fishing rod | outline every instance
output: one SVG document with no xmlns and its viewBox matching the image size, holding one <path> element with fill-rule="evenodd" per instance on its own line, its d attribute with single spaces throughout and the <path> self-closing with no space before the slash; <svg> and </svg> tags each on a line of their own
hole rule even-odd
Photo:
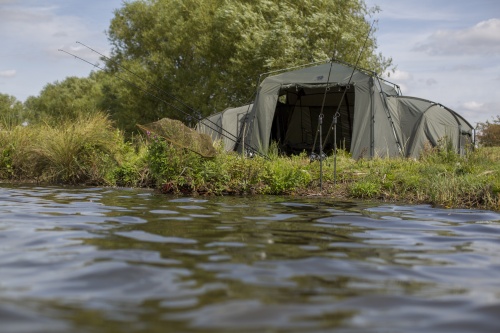
<svg viewBox="0 0 500 333">
<path fill-rule="evenodd" d="M 133 75 L 140 80 L 146 83 L 150 87 L 152 87 L 163 94 L 168 96 L 188 109 L 196 115 L 198 121 L 205 120 L 210 123 L 218 129 L 217 131 L 213 128 L 209 126 L 204 122 L 202 123 L 207 127 L 212 130 L 218 132 L 225 138 L 230 140 L 236 144 L 240 141 L 240 138 L 235 135 L 222 127 L 211 120 L 207 118 L 203 119 L 200 114 L 200 112 L 189 105 L 185 103 L 180 99 L 159 87 L 155 84 L 147 80 L 131 70 L 121 65 L 116 61 L 106 56 L 98 51 L 87 45 L 78 41 L 75 43 L 79 44 L 109 61 L 112 62 L 120 68 L 128 72 Z M 247 146 L 254 152 L 264 157 L 267 157 L 267 155 L 262 154 L 255 148 L 251 146 Z M 187 117 L 193 117 L 193 115 L 188 114 Z M 223 134 L 224 131 L 227 134 Z"/>
<path fill-rule="evenodd" d="M 328 141 L 332 127 L 334 132 L 334 185 L 338 184 L 337 183 L 337 137 L 336 133 L 337 121 L 338 117 L 340 117 L 340 108 L 347 91 L 350 85 L 350 83 L 366 46 L 367 41 L 370 35 L 374 25 L 377 20 L 373 21 L 367 34 L 363 45 L 361 49 L 346 86 L 345 86 L 340 100 L 336 111 L 333 117 L 332 122 L 329 127 L 327 134 L 323 143 L 322 143 L 320 137 L 320 190 L 322 190 L 322 153 Z M 321 112 L 320 114 L 319 125 L 320 126 L 322 122 L 323 110 L 324 105 L 328 88 L 330 73 L 329 74 L 325 90 Z M 331 61 L 330 72 L 332 68 L 333 62 L 333 57 Z M 320 132 L 321 134 L 321 127 Z"/>
<path fill-rule="evenodd" d="M 133 86 L 143 92 L 160 101 L 166 105 L 176 110 L 189 117 L 192 116 L 177 106 L 173 104 L 166 101 L 158 96 L 143 88 L 139 86 L 135 83 L 122 77 L 118 74 L 114 74 L 114 76 L 123 81 Z M 102 67 L 76 55 L 61 49 L 59 51 L 67 54 L 74 57 L 79 60 L 91 65 L 96 68 L 101 70 L 105 70 Z M 233 141 L 235 140 L 221 133 L 223 137 Z M 205 124 L 210 130 L 216 131 L 216 128 L 210 127 L 209 125 Z M 268 156 L 262 155 L 264 158 Z M 260 153 L 257 150 L 256 153 Z"/>
<path fill-rule="evenodd" d="M 323 152 L 322 132 L 324 113 L 324 107 L 326 100 L 326 96 L 329 89 L 329 85 L 331 73 L 333 65 L 333 61 L 332 61 L 331 61 L 324 93 L 321 108 L 320 113 L 318 117 L 318 124 L 312 148 L 311 155 L 310 159 L 312 160 L 316 159 L 314 152 L 318 135 L 319 134 L 319 153 L 318 157 L 320 162 L 320 190 L 322 193 L 323 187 L 323 160 L 325 156 Z M 334 51 L 336 48 L 336 42 L 335 44 Z"/>
<path fill-rule="evenodd" d="M 119 75 L 118 74 L 114 74 L 117 78 L 129 84 L 130 84 L 136 88 L 155 98 L 168 106 L 169 106 L 189 117 L 191 116 L 175 105 L 174 105 L 155 95 L 149 91 L 139 86 L 135 83 L 130 81 L 130 80 L 125 79 Z M 65 53 L 77 59 L 87 63 L 98 69 L 103 70 L 105 69 L 102 67 L 76 55 L 61 49 L 57 50 L 64 53 Z"/>
<path fill-rule="evenodd" d="M 184 102 L 178 98 L 174 95 L 165 91 L 161 88 L 155 84 L 145 79 L 136 73 L 129 69 L 121 65 L 116 61 L 108 57 L 89 46 L 78 41 L 76 43 L 81 45 L 116 65 L 120 68 L 126 71 L 145 83 L 150 87 L 152 87 L 159 91 L 163 94 L 173 99 L 194 113 L 198 116 L 198 121 L 204 120 L 203 119 L 200 115 L 200 112 Z M 222 136 L 230 140 L 236 144 L 238 144 L 241 140 L 240 138 L 225 129 L 220 125 L 219 125 L 207 118 L 204 119 L 210 123 L 214 126 L 219 129 L 217 132 L 220 132 Z M 264 157 L 267 157 L 267 155 L 262 154 L 255 148 L 251 146 L 248 146 L 253 152 L 259 154 Z M 209 128 L 215 130 L 207 125 L 204 121 L 203 124 Z M 225 136 L 222 132 L 226 132 Z M 193 115 L 187 115 L 191 117 Z M 229 134 L 232 137 L 228 137 Z"/>
<path fill-rule="evenodd" d="M 204 119 L 200 116 L 200 112 L 196 110 L 178 98 L 162 89 L 156 85 L 141 77 L 136 73 L 122 66 L 113 60 L 94 49 L 82 43 L 77 41 L 77 43 L 85 47 L 104 58 L 116 64 L 120 68 L 130 73 L 142 81 L 146 83 L 146 85 L 155 88 L 159 92 L 171 98 L 192 112 L 196 114 L 195 118 L 199 121 Z M 185 115 L 190 118 L 193 118 L 193 114 L 188 113 L 177 106 L 164 100 L 146 89 L 140 87 L 135 83 L 122 77 L 117 74 L 112 74 L 121 80 L 133 86 L 143 92 L 151 96 Z M 204 122 L 203 123 L 206 127 L 213 131 L 218 132 L 225 138 L 237 143 L 238 138 L 234 135 L 206 117 L 205 120 L 212 124 L 215 128 Z M 80 57 L 61 49 L 58 50 L 61 51 L 93 66 L 99 69 L 103 70 L 105 69 Z M 253 152 L 262 156 L 268 159 L 267 155 L 261 154 L 258 150 L 251 146 L 248 146 Z M 231 138 L 227 135 L 233 136 Z"/>
<path fill-rule="evenodd" d="M 326 145 L 332 129 L 333 127 L 336 132 L 336 127 L 337 119 L 340 115 L 340 108 L 349 86 L 353 76 L 356 70 L 367 43 L 367 41 L 370 35 L 374 25 L 378 20 L 374 20 L 371 25 L 369 30 L 365 38 L 364 43 L 358 55 L 357 59 L 350 76 L 348 81 L 345 87 L 337 108 L 336 112 L 333 117 L 332 122 L 327 133 L 325 140 L 324 145 Z M 334 145 L 334 153 L 336 157 L 336 139 Z M 324 149 L 324 147 L 321 148 Z M 335 124 L 335 129 L 334 127 Z"/>
<path fill-rule="evenodd" d="M 120 68 L 123 69 L 145 83 L 149 86 L 155 88 L 163 94 L 173 99 L 180 104 L 185 107 L 198 116 L 198 120 L 201 120 L 201 116 L 199 111 L 190 106 L 172 94 L 165 91 L 159 87 L 155 84 L 145 79 L 136 73 L 129 69 L 121 65 L 116 61 L 106 56 L 98 51 L 83 43 L 76 41 L 76 43 L 81 45 L 93 52 L 99 55 L 103 58 L 111 62 L 112 62 Z"/>
</svg>

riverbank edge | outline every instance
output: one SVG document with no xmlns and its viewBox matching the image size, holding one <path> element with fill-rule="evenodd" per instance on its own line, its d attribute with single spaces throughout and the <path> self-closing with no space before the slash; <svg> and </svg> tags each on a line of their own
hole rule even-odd
<svg viewBox="0 0 500 333">
<path fill-rule="evenodd" d="M 500 195 L 496 206 L 477 204 L 468 205 L 438 202 L 434 200 L 426 200 L 419 198 L 418 194 L 401 196 L 396 196 L 388 192 L 384 192 L 377 196 L 363 197 L 350 195 L 349 184 L 324 181 L 320 189 L 319 181 L 315 181 L 306 188 L 299 188 L 288 193 L 270 194 L 257 193 L 257 188 L 252 188 L 247 191 L 224 191 L 217 194 L 211 193 L 203 190 L 197 191 L 190 191 L 185 188 L 175 191 L 170 190 L 166 192 L 164 188 L 142 186 L 142 187 L 132 186 L 101 185 L 91 184 L 66 184 L 54 182 L 42 182 L 34 180 L 10 180 L 0 179 L 0 187 L 19 187 L 28 186 L 51 187 L 55 186 L 73 188 L 90 188 L 94 187 L 114 189 L 140 189 L 152 191 L 159 195 L 175 197 L 215 197 L 220 196 L 243 197 L 276 196 L 276 197 L 309 198 L 331 200 L 364 202 L 369 203 L 392 204 L 405 206 L 406 205 L 427 205 L 438 208 L 449 209 L 480 210 L 488 210 L 500 212 Z"/>
<path fill-rule="evenodd" d="M 311 160 L 307 152 L 290 156 L 282 154 L 277 143 L 271 144 L 266 155 L 248 158 L 234 152 L 226 152 L 221 141 L 213 142 L 217 153 L 213 158 L 206 158 L 156 136 L 138 136 L 127 139 L 122 132 L 116 129 L 105 114 L 97 113 L 82 116 L 76 120 L 52 126 L 48 124 L 37 124 L 25 127 L 17 126 L 5 131 L 0 131 L 0 181 L 16 183 L 28 183 L 54 185 L 111 186 L 138 188 L 155 188 L 159 193 L 183 195 L 276 195 L 321 196 L 344 200 L 375 200 L 383 202 L 406 202 L 412 204 L 429 204 L 441 207 L 500 210 L 500 147 L 484 147 L 468 150 L 466 155 L 458 155 L 445 139 L 437 147 L 427 146 L 417 158 L 365 158 L 353 159 L 346 150 L 338 150 L 335 156 L 327 156 L 323 161 Z M 320 178 L 324 184 L 320 191 Z"/>
</svg>

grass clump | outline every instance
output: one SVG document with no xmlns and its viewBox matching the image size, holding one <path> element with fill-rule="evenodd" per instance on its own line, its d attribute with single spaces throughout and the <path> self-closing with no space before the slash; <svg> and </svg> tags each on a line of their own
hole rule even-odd
<svg viewBox="0 0 500 333">
<path fill-rule="evenodd" d="M 56 127 L 43 123 L 26 126 L 19 126 L 0 132 L 2 155 L 0 162 L 0 176 L 5 179 L 17 180 L 21 181 L 32 180 L 43 182 L 71 184 L 113 184 L 113 170 L 120 165 L 120 159 L 125 146 L 122 134 L 113 127 L 112 123 L 104 113 L 96 112 L 94 113 L 84 114 L 71 121 L 64 121 Z"/>
</svg>

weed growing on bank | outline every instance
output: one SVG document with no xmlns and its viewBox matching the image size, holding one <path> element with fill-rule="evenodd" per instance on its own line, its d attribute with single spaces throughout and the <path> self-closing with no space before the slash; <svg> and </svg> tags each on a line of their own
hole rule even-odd
<svg viewBox="0 0 500 333">
<path fill-rule="evenodd" d="M 310 162 L 306 153 L 295 156 L 281 156 L 276 149 L 271 149 L 268 158 L 258 156 L 251 159 L 243 157 L 235 153 L 225 153 L 219 147 L 219 153 L 214 159 L 205 159 L 191 152 L 177 148 L 158 138 L 149 145 L 148 164 L 156 186 L 166 193 L 205 194 L 281 194 L 322 195 L 339 197 L 436 204 L 447 207 L 479 207 L 500 210 L 500 149 L 490 148 L 481 148 L 463 157 L 442 148 L 427 149 L 419 159 L 397 158 L 389 159 L 383 158 L 353 160 L 348 153 L 340 151 L 336 160 L 336 168 L 332 155 L 323 161 L 323 192 L 319 191 L 320 166 L 318 161 Z"/>
<path fill-rule="evenodd" d="M 348 192 L 350 197 L 389 200 L 434 204 L 449 207 L 465 207 L 488 208 L 500 211 L 500 148 L 481 148 L 462 156 L 435 148 L 424 152 L 419 159 L 384 159 L 362 160 L 355 163 L 361 169 L 365 170 L 365 174 L 357 180 L 348 185 Z"/>
<path fill-rule="evenodd" d="M 277 155 L 272 155 L 268 158 L 257 156 L 253 158 L 246 158 L 236 153 L 225 153 L 220 145 L 216 157 L 208 159 L 188 150 L 181 149 L 159 138 L 154 138 L 149 142 L 147 160 L 153 182 L 163 193 L 208 194 L 220 195 L 225 194 L 290 194 L 299 188 L 306 187 L 312 179 L 308 169 L 308 160 L 302 156 L 288 157 L 281 157 Z"/>
<path fill-rule="evenodd" d="M 177 147 L 160 138 L 137 136 L 127 142 L 122 133 L 116 129 L 105 114 L 96 112 L 82 116 L 71 122 L 63 123 L 56 127 L 43 124 L 10 127 L 0 124 L 0 179 L 6 181 L 27 181 L 58 184 L 97 185 L 157 188 L 162 193 L 193 195 L 264 194 L 287 195 L 320 195 L 341 198 L 351 198 L 433 204 L 448 207 L 488 208 L 500 211 L 500 148 L 480 148 L 461 157 L 445 147 L 426 149 L 418 159 L 397 158 L 387 159 L 379 158 L 353 160 L 346 151 L 339 151 L 335 162 L 333 156 L 327 157 L 322 164 L 322 191 L 320 191 L 320 161 L 310 162 L 307 152 L 294 156 L 282 156 L 276 146 L 272 146 L 267 157 L 246 158 L 236 153 L 226 153 L 220 143 L 215 143 L 218 154 L 213 158 L 205 158 L 188 150 Z"/>
</svg>

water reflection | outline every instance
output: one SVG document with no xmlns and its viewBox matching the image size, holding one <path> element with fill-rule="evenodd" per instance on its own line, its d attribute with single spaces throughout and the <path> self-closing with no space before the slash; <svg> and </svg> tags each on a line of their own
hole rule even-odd
<svg viewBox="0 0 500 333">
<path fill-rule="evenodd" d="M 0 320 L 4 332 L 117 332 L 235 332 L 323 332 L 335 329 L 346 332 L 438 332 L 496 332 L 500 321 L 497 317 L 500 309 L 500 214 L 491 211 L 438 209 L 423 205 L 416 206 L 382 205 L 370 203 L 283 197 L 178 198 L 158 195 L 151 191 L 123 189 L 3 186 L 0 190 Z"/>
</svg>

